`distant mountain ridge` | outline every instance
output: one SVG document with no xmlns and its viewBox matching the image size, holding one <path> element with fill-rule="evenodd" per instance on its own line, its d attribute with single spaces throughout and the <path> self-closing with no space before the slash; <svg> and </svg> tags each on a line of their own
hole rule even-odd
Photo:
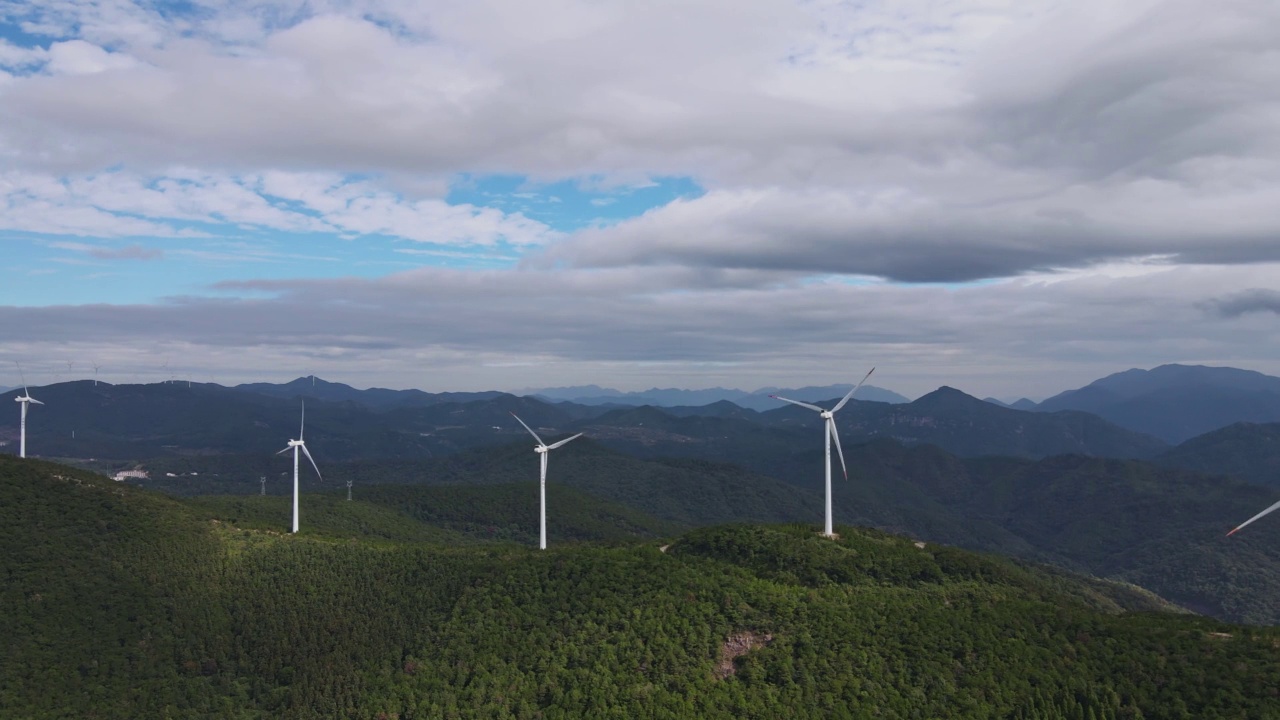
<svg viewBox="0 0 1280 720">
<path fill-rule="evenodd" d="M 1226 367 L 1191 366 L 1171 364 L 1147 370 L 1133 369 L 1107 376 L 1079 389 L 1067 391 L 1048 399 L 1036 406 L 1036 411 L 1078 410 L 1095 414 L 1123 427 L 1154 435 L 1173 445 L 1237 422 L 1267 423 L 1280 421 L 1280 379 L 1257 372 Z"/>
<path fill-rule="evenodd" d="M 350 399 L 325 400 L 313 396 L 310 379 L 291 390 L 278 388 L 271 394 L 206 384 L 97 385 L 85 380 L 42 387 L 40 397 L 47 404 L 34 410 L 28 424 L 28 449 L 34 456 L 134 460 L 176 455 L 272 453 L 296 435 L 301 398 L 307 398 L 307 435 L 318 460 L 405 459 L 451 454 L 467 448 L 502 443 L 524 434 L 511 416 L 514 412 L 540 432 L 583 432 L 630 452 L 736 462 L 779 474 L 796 448 L 807 446 L 815 437 L 817 413 L 788 404 L 759 413 L 724 400 L 700 407 L 590 406 L 496 393 L 452 399 L 447 394 L 425 397 L 405 396 L 400 404 L 373 405 Z M 1168 449 L 1160 440 L 1116 426 L 1086 412 L 1032 413 L 999 407 L 947 387 L 908 403 L 893 404 L 855 399 L 836 417 L 844 442 L 888 436 L 910 444 L 935 444 L 961 456 L 996 455 L 1035 457 L 1065 453 L 1115 457 L 1151 457 Z M 0 439 L 16 445 L 18 413 L 0 414 Z M 333 398 L 349 398 L 349 387 L 315 383 Z M 830 407 L 839 397 L 816 400 Z"/>
<path fill-rule="evenodd" d="M 345 384 L 326 381 L 312 376 L 298 378 L 284 384 L 262 383 L 239 384 L 230 389 L 282 398 L 304 397 L 336 402 L 349 401 L 380 409 L 409 406 L 418 407 L 453 402 L 489 399 L 506 393 L 496 391 L 428 393 L 417 389 L 395 390 L 375 387 L 361 390 Z"/>
<path fill-rule="evenodd" d="M 1258 424 L 1241 422 L 1192 438 L 1156 458 L 1155 461 L 1163 465 L 1212 474 L 1229 475 L 1253 484 L 1280 489 L 1280 423 Z"/>
<path fill-rule="evenodd" d="M 1038 406 L 1036 402 L 1024 397 L 1017 400 L 1011 403 L 1007 403 L 996 398 L 992 397 L 985 397 L 984 401 L 1004 407 L 1020 410 L 1031 410 Z"/>
<path fill-rule="evenodd" d="M 765 387 L 751 392 L 719 387 L 704 389 L 653 388 L 636 392 L 624 392 L 594 385 L 524 390 L 522 394 L 543 398 L 552 401 L 566 401 L 582 405 L 650 405 L 660 407 L 687 407 L 702 406 L 728 400 L 741 408 L 763 411 L 779 407 L 782 403 L 768 396 L 772 394 L 782 395 L 792 399 L 811 402 L 841 397 L 853 388 L 853 384 L 792 388 Z M 861 400 L 894 403 L 907 403 L 909 399 L 895 392 L 874 386 L 864 385 L 855 396 Z"/>
</svg>

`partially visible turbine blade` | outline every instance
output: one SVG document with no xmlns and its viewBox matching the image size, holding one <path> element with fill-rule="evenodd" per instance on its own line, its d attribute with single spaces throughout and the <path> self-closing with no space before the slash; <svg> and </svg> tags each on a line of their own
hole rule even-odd
<svg viewBox="0 0 1280 720">
<path fill-rule="evenodd" d="M 30 397 L 28 393 L 27 397 L 29 402 L 34 404 L 41 405 L 45 405 L 44 403 L 35 399 Z"/>
<path fill-rule="evenodd" d="M 303 400 L 301 404 L 301 419 L 300 426 L 299 441 L 301 441 L 305 438 L 303 434 L 305 429 L 305 400 Z"/>
<path fill-rule="evenodd" d="M 292 448 L 291 446 L 287 446 L 287 447 L 280 451 L 274 454 L 283 454 L 287 452 Z"/>
<path fill-rule="evenodd" d="M 16 366 L 19 371 L 22 384 L 24 392 L 24 396 L 29 397 L 29 391 L 26 385 L 25 380 L 25 374 L 22 369 L 20 365 L 14 360 Z"/>
<path fill-rule="evenodd" d="M 1280 502 L 1277 502 L 1230 531 L 1227 535 L 1229 537 L 1243 528 L 1248 525 L 1279 508 L 1280 508 Z"/>
<path fill-rule="evenodd" d="M 323 477 L 318 468 L 318 467 L 309 452 L 305 444 L 301 444 L 297 447 L 300 447 L 303 453 L 311 463 L 321 481 L 323 481 Z"/>
<path fill-rule="evenodd" d="M 842 408 L 852 397 L 861 386 L 871 375 L 874 371 L 874 366 L 855 387 L 833 408 L 831 412 L 836 412 Z"/>
<path fill-rule="evenodd" d="M 526 424 L 513 412 L 511 412 L 512 416 L 534 437 L 540 445 L 545 447 L 546 445 L 536 433 Z"/>
<path fill-rule="evenodd" d="M 830 418 L 827 422 L 829 431 L 834 442 L 844 475 L 845 479 L 848 480 L 847 468 L 844 461 L 838 433 L 835 424 L 834 418 Z"/>
<path fill-rule="evenodd" d="M 768 397 L 810 409 L 819 412 L 824 412 L 824 409 L 815 405 L 808 403 L 789 399 L 775 395 L 771 395 Z"/>
<path fill-rule="evenodd" d="M 582 436 L 584 433 L 579 433 L 573 436 L 562 440 L 548 446 L 547 445 L 548 450 L 555 449 L 562 446 L 575 439 Z"/>
</svg>

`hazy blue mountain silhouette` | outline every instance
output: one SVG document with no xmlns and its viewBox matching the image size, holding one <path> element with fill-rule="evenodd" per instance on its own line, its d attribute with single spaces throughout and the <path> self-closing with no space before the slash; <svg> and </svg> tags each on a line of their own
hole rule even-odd
<svg viewBox="0 0 1280 720">
<path fill-rule="evenodd" d="M 1280 421 L 1280 378 L 1238 368 L 1177 365 L 1163 365 L 1150 370 L 1132 369 L 1102 378 L 1082 388 L 1065 392 L 1044 401 L 1036 407 L 1036 411 L 1076 410 L 1093 413 L 1123 427 L 1153 435 L 1171 443 L 1177 443 L 1237 422 L 1267 423 Z"/>
</svg>

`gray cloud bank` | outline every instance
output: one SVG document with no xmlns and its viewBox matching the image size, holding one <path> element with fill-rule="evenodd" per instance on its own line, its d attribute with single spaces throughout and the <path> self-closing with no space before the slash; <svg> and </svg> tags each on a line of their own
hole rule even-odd
<svg viewBox="0 0 1280 720">
<path fill-rule="evenodd" d="M 110 369 L 109 380 L 156 379 L 162 358 L 201 377 L 221 380 L 286 379 L 311 373 L 355 383 L 433 389 L 500 389 L 593 382 L 636 390 L 652 386 L 741 386 L 842 381 L 875 363 L 883 386 L 914 395 L 946 383 L 976 394 L 1051 394 L 1118 370 L 1177 361 L 1240 366 L 1280 375 L 1280 334 L 1270 313 L 1241 314 L 1229 320 L 1203 309 L 1223 284 L 1260 284 L 1280 266 L 1141 269 L 1111 277 L 1083 276 L 1012 280 L 954 288 L 778 280 L 773 274 L 731 270 L 710 275 L 680 269 L 492 272 L 422 270 L 375 280 L 239 282 L 225 290 L 265 294 L 255 299 L 188 298 L 157 305 L 0 308 L 0 331 L 10 338 L 0 359 L 95 358 Z"/>
<path fill-rule="evenodd" d="M 1258 288 L 1253 288 L 1226 296 L 1209 300 L 1203 305 L 1225 318 L 1236 318 L 1246 314 L 1268 312 L 1280 315 L 1280 292 Z"/>
</svg>

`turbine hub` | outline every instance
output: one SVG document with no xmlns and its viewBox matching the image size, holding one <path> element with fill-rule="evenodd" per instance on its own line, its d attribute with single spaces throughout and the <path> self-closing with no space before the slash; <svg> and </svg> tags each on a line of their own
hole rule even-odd
<svg viewBox="0 0 1280 720">
<path fill-rule="evenodd" d="M 828 410 L 821 411 L 821 417 L 825 419 L 832 419 L 834 416 L 832 412 Z"/>
<path fill-rule="evenodd" d="M 535 447 L 535 452 L 538 453 L 544 453 L 548 452 L 548 448 L 545 446 L 539 446 Z"/>
</svg>

